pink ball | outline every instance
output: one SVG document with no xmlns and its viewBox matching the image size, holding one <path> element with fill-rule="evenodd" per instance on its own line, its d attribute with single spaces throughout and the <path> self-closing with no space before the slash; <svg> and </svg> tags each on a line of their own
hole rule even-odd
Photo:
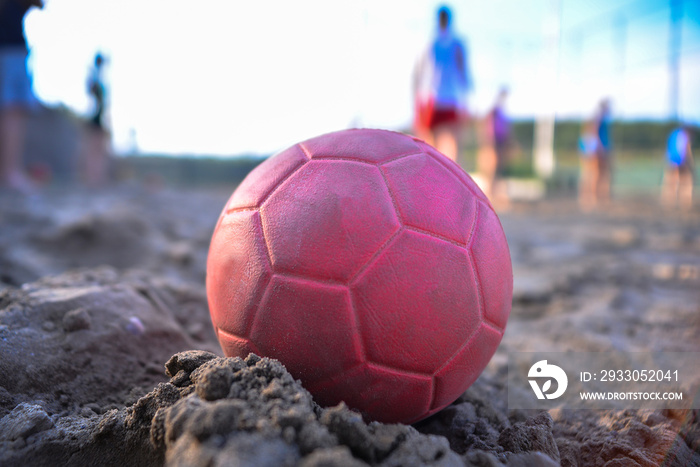
<svg viewBox="0 0 700 467">
<path fill-rule="evenodd" d="M 412 423 L 433 414 L 453 402 L 478 378 L 500 343 L 510 311 L 512 296 L 512 271 L 508 247 L 500 222 L 486 197 L 463 170 L 427 144 L 415 138 L 386 130 L 345 130 L 306 140 L 268 159 L 249 174 L 230 198 L 214 231 L 207 264 L 207 290 L 212 320 L 225 355 L 244 357 L 250 352 L 280 360 L 292 375 L 303 383 L 320 405 L 329 406 L 343 401 L 372 421 Z"/>
</svg>

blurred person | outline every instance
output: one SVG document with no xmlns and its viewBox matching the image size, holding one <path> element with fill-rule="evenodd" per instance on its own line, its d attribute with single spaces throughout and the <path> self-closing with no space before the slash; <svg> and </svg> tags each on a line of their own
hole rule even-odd
<svg viewBox="0 0 700 467">
<path fill-rule="evenodd" d="M 0 0 L 0 186 L 24 193 L 30 193 L 36 189 L 23 169 L 23 156 L 28 112 L 37 106 L 37 102 L 32 90 L 31 77 L 27 68 L 28 47 L 24 33 L 23 22 L 25 16 L 31 7 L 43 8 L 42 0 Z"/>
<path fill-rule="evenodd" d="M 101 53 L 96 53 L 94 60 L 94 64 L 90 72 L 87 84 L 88 92 L 92 100 L 93 106 L 92 113 L 87 123 L 85 134 L 85 147 L 81 158 L 82 174 L 83 181 L 89 186 L 98 186 L 106 181 L 110 157 L 110 134 L 106 124 L 106 88 L 103 74 L 105 59 Z"/>
<path fill-rule="evenodd" d="M 663 181 L 662 194 L 662 202 L 669 207 L 674 207 L 678 205 L 685 209 L 690 209 L 692 204 L 694 177 L 694 163 L 692 153 L 690 131 L 689 127 L 684 124 L 672 131 L 668 139 L 667 146 L 666 159 L 667 163 Z"/>
<path fill-rule="evenodd" d="M 594 208 L 600 204 L 609 202 L 611 189 L 611 166 L 610 103 L 608 99 L 602 99 L 593 117 L 588 121 L 584 125 L 579 145 L 581 154 L 581 178 L 579 194 L 579 202 L 582 209 L 587 211 Z"/>
<path fill-rule="evenodd" d="M 484 180 L 484 191 L 489 199 L 504 208 L 510 203 L 504 178 L 512 148 L 512 138 L 510 122 L 505 112 L 505 103 L 508 96 L 508 88 L 502 87 L 492 108 L 484 118 L 481 125 L 480 138 L 480 146 L 478 154 L 477 167 Z"/>
<path fill-rule="evenodd" d="M 415 69 L 413 78 L 415 111 L 414 130 L 416 135 L 435 147 L 450 159 L 456 162 L 459 151 L 460 124 L 468 120 L 466 97 L 472 86 L 468 62 L 468 52 L 465 44 L 452 30 L 452 13 L 448 7 L 443 6 L 438 9 L 438 30 L 436 36 L 418 62 Z"/>
</svg>

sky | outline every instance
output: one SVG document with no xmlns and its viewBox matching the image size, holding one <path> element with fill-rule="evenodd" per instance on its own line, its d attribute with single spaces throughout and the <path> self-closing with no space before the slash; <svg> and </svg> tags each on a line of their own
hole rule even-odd
<svg viewBox="0 0 700 467">
<path fill-rule="evenodd" d="M 435 32 L 435 12 L 443 2 L 428 0 L 365 0 L 343 1 L 303 0 L 264 0 L 255 2 L 234 0 L 45 0 L 44 10 L 31 10 L 25 21 L 35 93 L 47 106 L 64 106 L 83 116 L 91 111 L 86 81 L 96 51 L 108 56 L 106 71 L 109 101 L 109 117 L 116 152 L 217 155 L 271 154 L 304 139 L 331 131 L 352 127 L 408 129 L 412 119 L 411 74 L 416 61 Z M 700 123 L 700 3 L 695 0 L 465 0 L 451 3 L 455 30 L 467 41 L 474 91 L 469 97 L 469 107 L 476 116 L 487 112 L 501 86 L 510 88 L 508 111 L 513 118 L 531 118 L 554 112 L 558 118 L 582 118 L 592 113 L 599 99 L 611 96 L 615 117 L 630 119 L 670 117 L 669 79 L 670 1 L 676 1 L 682 14 L 676 25 L 681 29 L 679 114 L 685 119 Z"/>
</svg>

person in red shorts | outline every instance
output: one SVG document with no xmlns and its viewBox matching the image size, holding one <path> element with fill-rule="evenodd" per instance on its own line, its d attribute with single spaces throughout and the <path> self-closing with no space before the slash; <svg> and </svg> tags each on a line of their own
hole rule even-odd
<svg viewBox="0 0 700 467">
<path fill-rule="evenodd" d="M 459 150 L 458 146 L 460 125 L 467 119 L 466 95 L 473 88 L 468 64 L 468 54 L 466 44 L 453 32 L 451 11 L 445 6 L 438 9 L 438 33 L 419 61 L 414 72 L 414 97 L 416 108 L 414 127 L 416 135 L 435 147 L 452 160 L 456 161 Z"/>
</svg>

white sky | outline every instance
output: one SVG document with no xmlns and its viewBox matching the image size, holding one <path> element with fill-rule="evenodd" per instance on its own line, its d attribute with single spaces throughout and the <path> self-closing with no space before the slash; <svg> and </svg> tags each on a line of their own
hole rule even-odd
<svg viewBox="0 0 700 467">
<path fill-rule="evenodd" d="M 416 59 L 434 31 L 435 11 L 441 2 L 430 0 L 358 0 L 354 1 L 288 0 L 247 1 L 229 0 L 46 0 L 44 10 L 29 13 L 26 24 L 37 96 L 49 105 L 63 104 L 81 114 L 89 112 L 90 104 L 85 83 L 95 52 L 101 49 L 109 58 L 107 70 L 111 122 L 117 151 L 129 151 L 136 144 L 142 153 L 215 154 L 270 153 L 317 134 L 354 126 L 407 129 L 412 119 L 411 72 Z M 469 105 L 478 114 L 487 110 L 501 85 L 510 86 L 509 110 L 514 117 L 531 117 L 553 103 L 560 117 L 589 115 L 601 97 L 612 96 L 616 115 L 627 118 L 666 118 L 669 110 L 667 61 L 670 11 L 666 0 L 561 0 L 562 31 L 558 80 L 544 80 L 541 69 L 542 35 L 554 0 L 472 0 L 452 3 L 456 30 L 468 40 L 475 89 Z M 694 0 L 685 0 L 682 27 L 681 86 L 681 116 L 700 122 L 700 4 Z M 625 33 L 621 35 L 620 17 L 627 18 Z"/>
</svg>

